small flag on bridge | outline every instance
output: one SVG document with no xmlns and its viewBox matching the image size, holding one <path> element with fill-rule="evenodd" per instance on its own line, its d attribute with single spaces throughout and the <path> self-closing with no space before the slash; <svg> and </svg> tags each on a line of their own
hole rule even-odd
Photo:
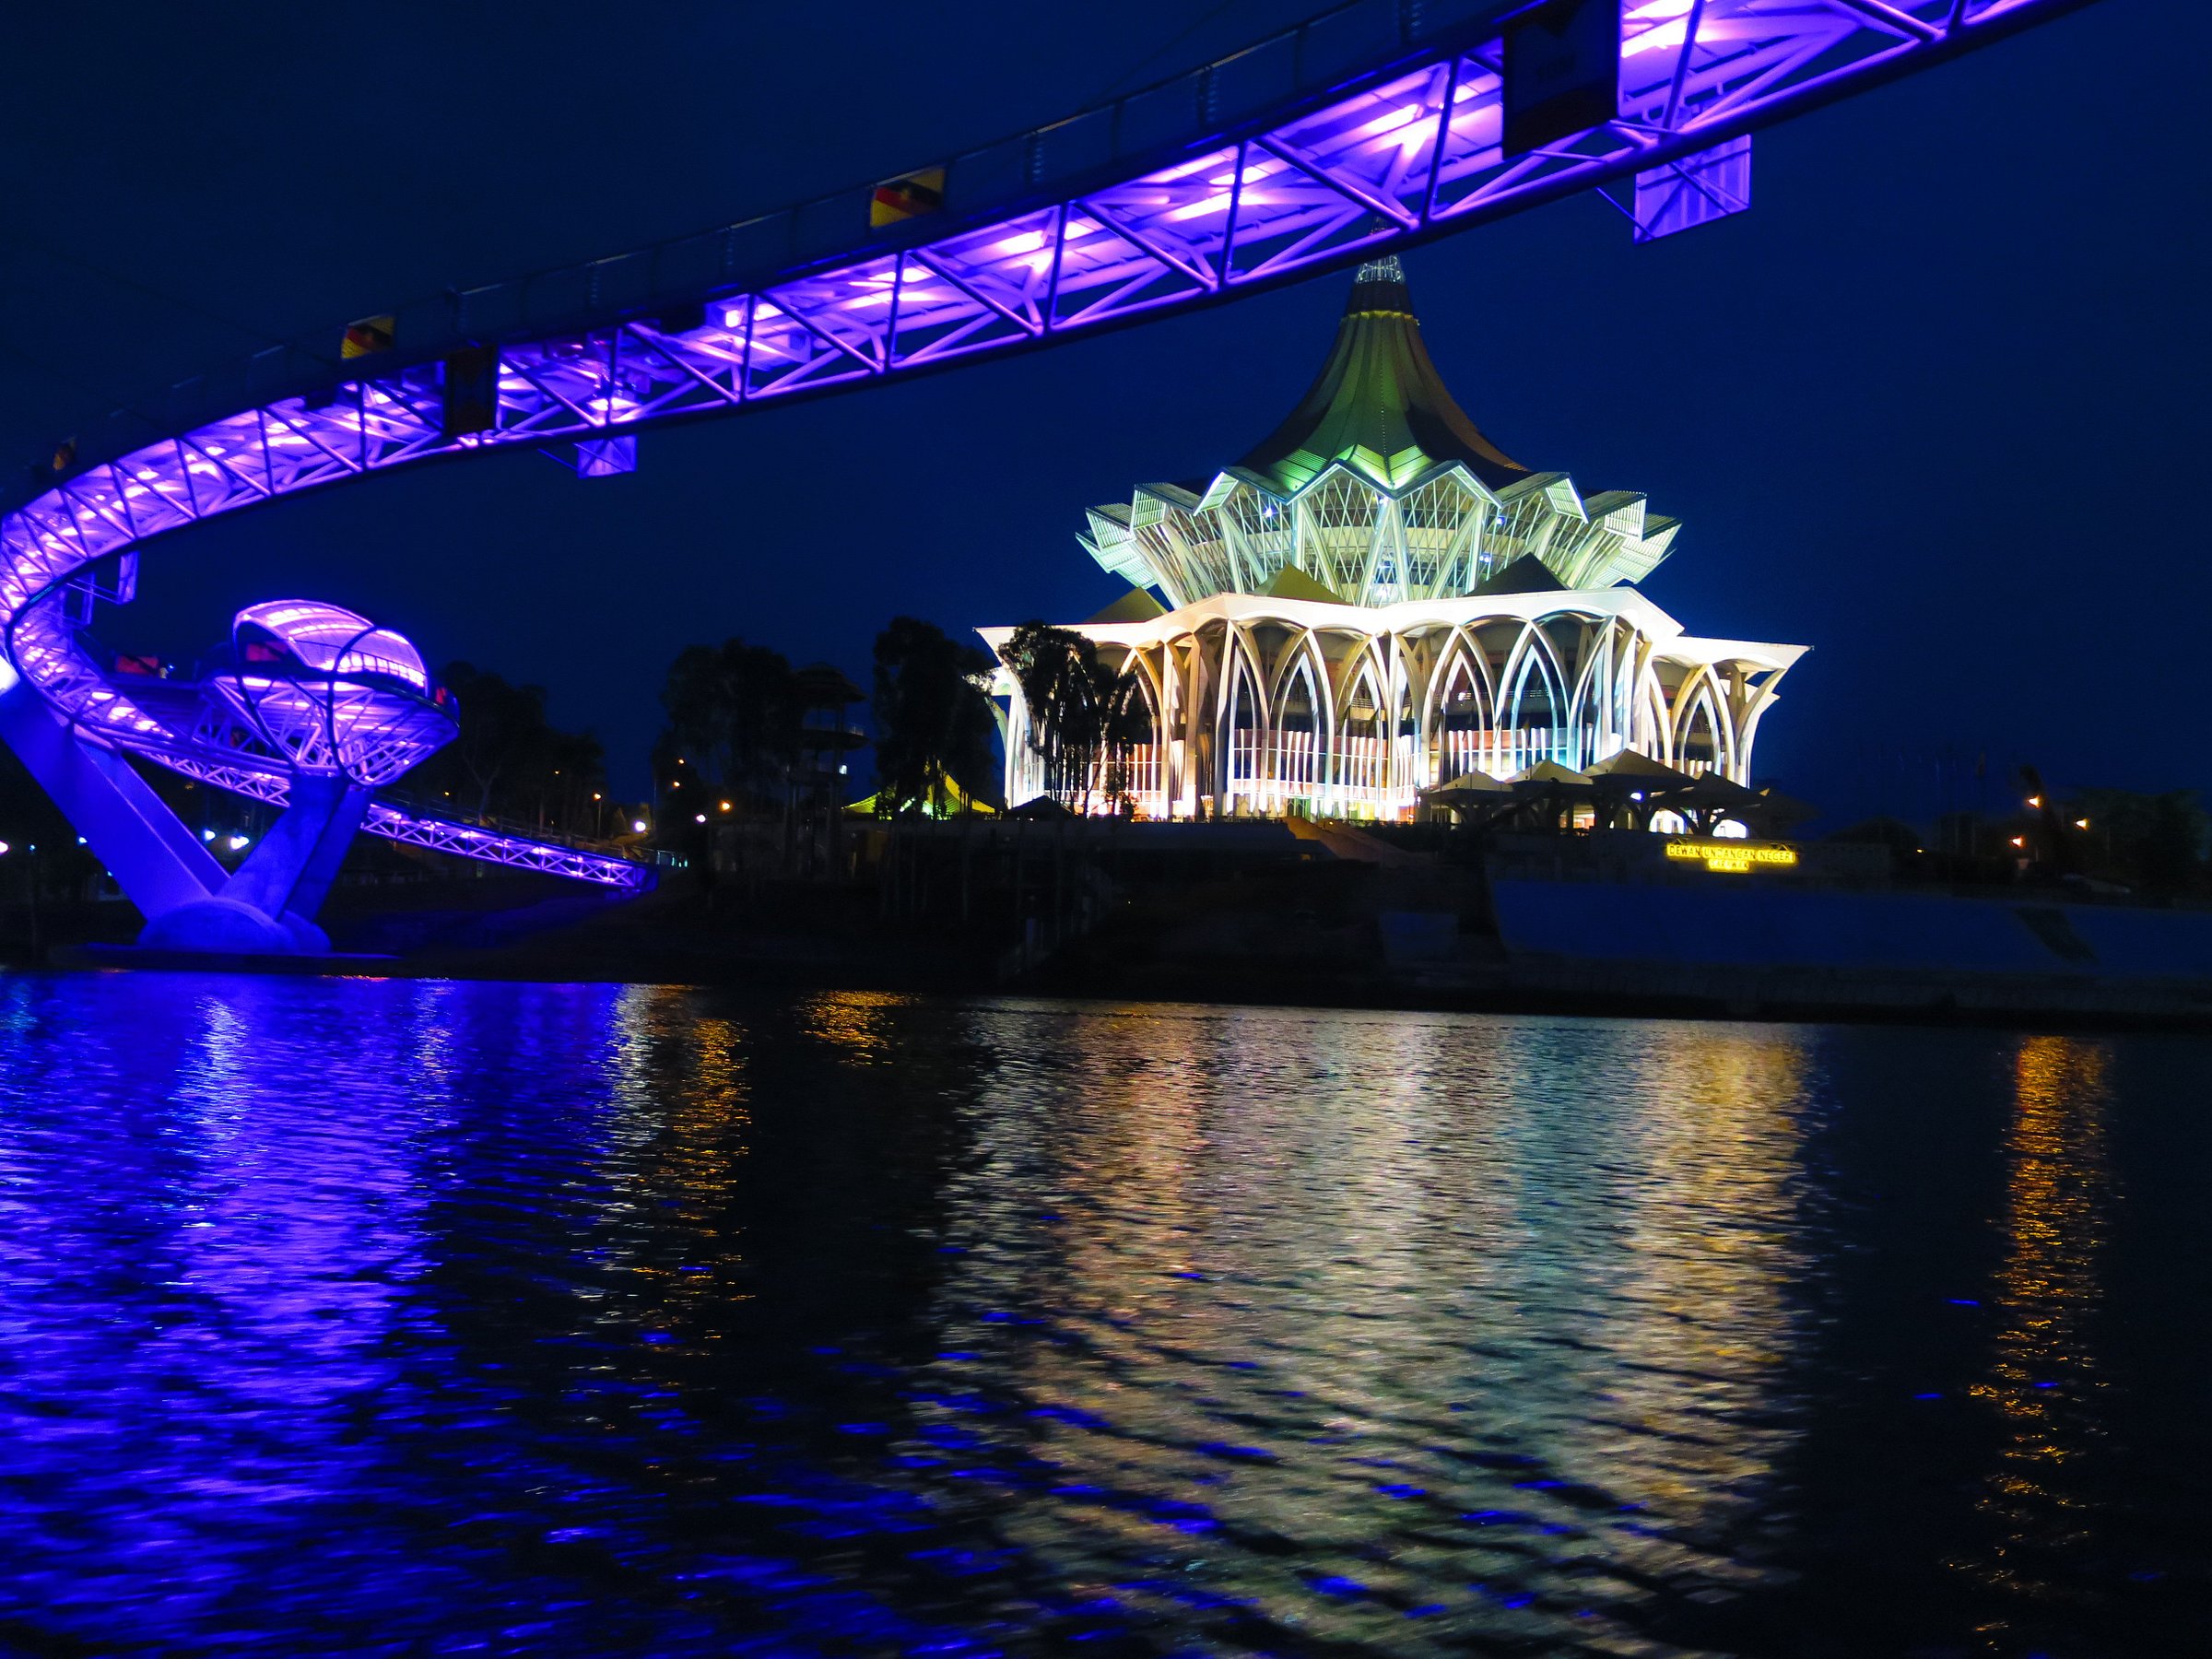
<svg viewBox="0 0 2212 1659">
<path fill-rule="evenodd" d="M 880 182 L 875 187 L 870 203 L 870 229 L 881 229 L 937 211 L 944 206 L 947 169 L 935 166 Z"/>
<path fill-rule="evenodd" d="M 387 314 L 361 319 L 348 324 L 344 333 L 341 349 L 341 359 L 353 359 L 391 350 L 395 343 L 396 316 Z"/>
</svg>

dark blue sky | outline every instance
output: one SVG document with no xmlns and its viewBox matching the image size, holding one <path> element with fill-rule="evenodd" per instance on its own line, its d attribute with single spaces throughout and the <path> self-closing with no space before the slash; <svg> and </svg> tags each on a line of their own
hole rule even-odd
<svg viewBox="0 0 2212 1659">
<path fill-rule="evenodd" d="M 1595 488 L 1635 488 L 1688 527 L 1647 590 L 1695 632 L 1812 643 L 1762 732 L 1759 771 L 1841 811 L 1935 809 L 1938 755 L 2034 760 L 2061 781 L 2155 789 L 2212 783 L 2202 639 L 2212 587 L 2194 498 L 2206 480 L 2207 246 L 2200 120 L 2212 9 L 2190 0 L 2106 0 L 2052 26 L 1759 135 L 1751 213 L 1648 248 L 1594 197 L 1568 202 L 1419 251 L 1406 262 L 1433 354 L 1465 406 L 1510 454 Z M 11 210 L 0 241 L 0 457 L 29 458 L 113 401 L 144 397 L 229 354 L 453 284 L 473 285 L 714 224 L 983 141 L 1232 48 L 1313 8 L 1310 1 L 970 3 L 952 14 L 696 4 L 136 8 L 129 23 L 49 6 L 13 20 L 0 104 Z M 533 453 L 509 453 L 316 493 L 158 543 L 136 606 L 102 624 L 114 641 L 189 654 L 250 600 L 299 592 L 355 606 L 453 655 L 552 688 L 555 718 L 606 737 L 621 787 L 641 789 L 664 665 L 683 643 L 735 633 L 864 675 L 875 629 L 900 610 L 947 625 L 1082 618 L 1116 591 L 1073 542 L 1084 506 L 1231 462 L 1287 411 L 1324 353 L 1347 277 L 1331 274 L 1231 306 L 910 383 L 645 436 L 635 477 L 580 483 Z"/>
</svg>

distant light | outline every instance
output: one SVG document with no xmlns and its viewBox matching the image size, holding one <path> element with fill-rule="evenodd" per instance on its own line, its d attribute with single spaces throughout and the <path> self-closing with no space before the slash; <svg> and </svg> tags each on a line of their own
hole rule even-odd
<svg viewBox="0 0 2212 1659">
<path fill-rule="evenodd" d="M 2085 830 L 2090 829 L 2090 820 L 2086 818 L 2075 819 L 2075 828 Z"/>
<path fill-rule="evenodd" d="M 76 845 L 83 846 L 88 844 L 85 837 L 81 836 L 76 837 Z"/>
<path fill-rule="evenodd" d="M 235 833 L 229 838 L 227 845 L 232 850 L 241 850 L 249 844 L 251 837 L 241 833 Z"/>
<path fill-rule="evenodd" d="M 728 812 L 732 810 L 732 804 L 728 801 L 724 801 L 719 804 L 719 810 L 724 812 Z"/>
<path fill-rule="evenodd" d="M 2010 839 L 2010 844 L 2017 848 L 2024 848 L 2025 844 L 2024 837 L 2015 836 Z"/>
<path fill-rule="evenodd" d="M 644 833 L 648 828 L 644 819 L 634 819 L 630 828 L 634 833 Z"/>
<path fill-rule="evenodd" d="M 211 829 L 205 829 L 201 831 L 203 841 L 211 842 L 215 840 L 216 832 Z"/>
<path fill-rule="evenodd" d="M 701 825 L 707 822 L 707 816 L 703 813 L 695 815 L 695 822 Z"/>
<path fill-rule="evenodd" d="M 1632 791 L 1630 797 L 1632 801 L 1641 802 L 1644 799 L 1643 792 L 1638 791 Z"/>
<path fill-rule="evenodd" d="M 2026 805 L 2030 808 L 2041 809 L 2043 804 L 2042 799 L 2040 795 L 2027 797 Z"/>
<path fill-rule="evenodd" d="M 599 792 L 594 792 L 592 798 L 596 802 L 602 800 L 604 795 Z"/>
<path fill-rule="evenodd" d="M 6 856 L 10 851 L 10 845 L 4 841 L 0 841 L 0 856 Z"/>
</svg>

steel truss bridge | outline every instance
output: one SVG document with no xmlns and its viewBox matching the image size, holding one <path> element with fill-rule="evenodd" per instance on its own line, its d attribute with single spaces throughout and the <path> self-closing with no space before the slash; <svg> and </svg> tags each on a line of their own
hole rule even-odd
<svg viewBox="0 0 2212 1659">
<path fill-rule="evenodd" d="M 391 349 L 344 360 L 324 348 L 275 347 L 231 374 L 187 383 L 166 422 L 131 415 L 85 443 L 54 484 L 0 518 L 0 694 L 18 677 L 84 745 L 130 752 L 265 800 L 281 799 L 283 784 L 230 768 L 165 723 L 158 701 L 98 657 L 84 629 L 96 602 L 130 597 L 140 545 L 172 530 L 312 488 L 426 460 L 519 445 L 576 444 L 582 473 L 621 466 L 620 447 L 641 428 L 907 377 L 1215 302 L 1496 219 L 1585 189 L 1605 189 L 1647 239 L 1735 210 L 1747 200 L 1749 135 L 1756 128 L 1947 58 L 2084 4 L 2087 0 L 1619 0 L 1614 116 L 1509 155 L 1506 32 L 1530 6 L 1492 0 L 1358 0 L 1193 74 L 945 163 L 943 206 L 882 232 L 868 229 L 867 192 L 845 192 L 705 235 L 400 310 L 387 324 Z M 648 873 L 628 861 L 490 831 L 379 800 L 359 827 L 404 842 L 622 886 L 642 885 Z"/>
</svg>

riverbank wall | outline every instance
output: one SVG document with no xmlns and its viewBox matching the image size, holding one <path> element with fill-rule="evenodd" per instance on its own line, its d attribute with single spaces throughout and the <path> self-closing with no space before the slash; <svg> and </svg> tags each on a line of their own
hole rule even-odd
<svg viewBox="0 0 2212 1659">
<path fill-rule="evenodd" d="M 1462 837 L 1425 825 L 1405 833 L 1295 823 L 1171 825 L 981 820 L 871 829 L 871 856 L 841 881 L 692 884 L 681 872 L 647 898 L 616 904 L 543 877 L 361 890 L 333 905 L 331 934 L 349 959 L 280 964 L 290 971 L 972 993 L 1012 991 L 1094 998 L 1798 1018 L 2212 1027 L 2212 911 L 2104 901 L 2028 884 L 1967 892 L 1900 886 L 1879 848 L 1807 844 L 1792 862 L 1731 869 L 1668 856 L 1664 838 L 1639 835 Z M 53 965 L 183 967 L 194 964 L 98 947 L 131 937 L 120 913 L 42 957 Z"/>
</svg>

